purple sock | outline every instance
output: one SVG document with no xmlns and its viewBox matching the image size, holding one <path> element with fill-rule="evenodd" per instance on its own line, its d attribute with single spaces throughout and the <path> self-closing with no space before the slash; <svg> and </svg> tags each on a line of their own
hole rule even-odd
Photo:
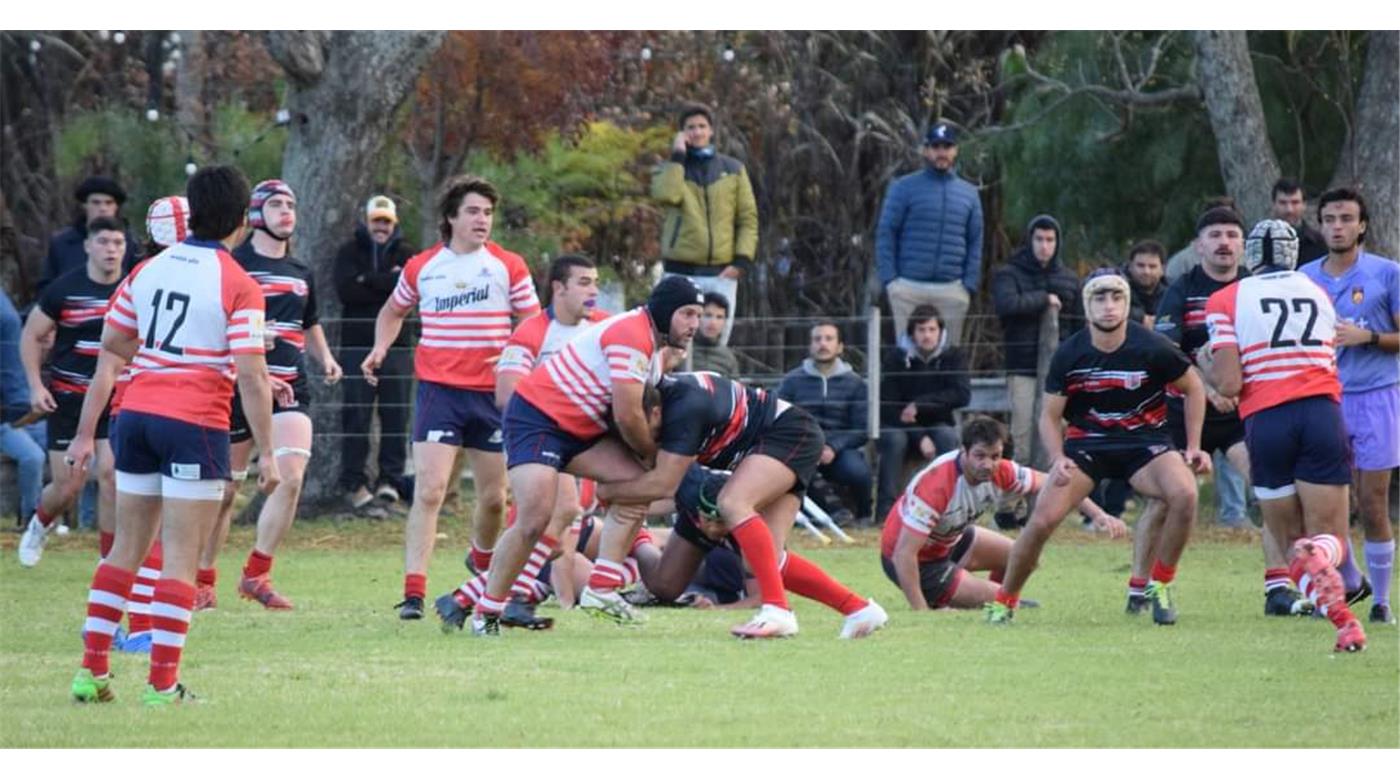
<svg viewBox="0 0 1400 780">
<path fill-rule="evenodd" d="M 1384 541 L 1378 542 L 1366 541 L 1364 547 L 1366 562 L 1370 575 L 1374 592 L 1374 603 L 1388 605 L 1390 585 L 1395 549 L 1395 541 Z"/>
<path fill-rule="evenodd" d="M 1337 567 L 1343 579 L 1345 589 L 1352 592 L 1361 586 L 1363 576 L 1355 561 L 1353 553 L 1353 542 L 1346 537 L 1345 551 L 1341 565 Z"/>
</svg>

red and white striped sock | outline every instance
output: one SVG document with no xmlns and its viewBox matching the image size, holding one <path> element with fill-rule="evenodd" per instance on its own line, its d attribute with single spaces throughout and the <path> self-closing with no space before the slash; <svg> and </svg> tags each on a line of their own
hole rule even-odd
<svg viewBox="0 0 1400 780">
<path fill-rule="evenodd" d="M 537 604 L 545 600 L 552 592 L 552 586 L 539 580 L 534 580 L 531 587 L 531 592 L 527 598 L 527 601 L 532 604 Z"/>
<path fill-rule="evenodd" d="M 1345 588 L 1336 566 L 1341 557 L 1340 541 L 1333 535 L 1319 535 L 1295 543 L 1294 555 L 1289 568 L 1290 577 L 1297 583 L 1299 588 L 1338 629 L 1355 618 L 1345 602 Z M 1304 552 L 1306 543 L 1311 543 L 1311 555 Z"/>
<path fill-rule="evenodd" d="M 640 575 L 639 564 L 635 558 L 630 556 L 624 560 L 623 565 L 625 571 L 623 575 L 622 589 L 628 587 L 640 581 Z"/>
<path fill-rule="evenodd" d="M 849 615 L 867 606 L 868 601 L 854 593 L 812 562 L 791 551 L 786 551 L 780 568 L 785 588 L 796 594 L 819 602 L 845 615 Z"/>
<path fill-rule="evenodd" d="M 598 592 L 610 592 L 615 591 L 625 586 L 628 575 L 627 565 L 599 558 L 594 562 L 588 581 L 588 588 Z"/>
<path fill-rule="evenodd" d="M 95 571 L 91 585 L 88 599 L 87 616 L 84 626 L 84 656 L 82 666 L 98 677 L 107 675 L 109 671 L 109 655 L 113 636 L 121 621 L 128 597 L 137 574 L 102 562 Z"/>
<path fill-rule="evenodd" d="M 136 580 L 131 590 L 128 607 L 129 634 L 134 636 L 152 630 L 151 615 L 151 603 L 163 564 L 162 547 L 157 540 L 137 571 Z"/>
<path fill-rule="evenodd" d="M 458 604 L 464 608 L 472 608 L 485 594 L 487 576 L 484 572 L 465 582 L 454 591 L 453 595 Z"/>
<path fill-rule="evenodd" d="M 476 615 L 485 615 L 490 614 L 499 615 L 505 608 L 510 595 L 495 596 L 484 594 L 477 600 L 475 611 Z"/>
<path fill-rule="evenodd" d="M 641 527 L 635 537 L 629 549 L 629 554 L 635 555 L 639 548 L 645 545 L 651 544 L 655 544 L 654 539 L 646 527 Z"/>
<path fill-rule="evenodd" d="M 1265 594 L 1267 595 L 1278 589 L 1288 587 L 1290 580 L 1288 567 L 1279 567 L 1277 568 L 1266 568 L 1264 575 L 1264 580 Z"/>
<path fill-rule="evenodd" d="M 512 586 L 512 594 L 529 600 L 534 592 L 540 572 L 558 547 L 558 540 L 548 535 L 542 535 L 531 552 L 520 574 Z"/>
<path fill-rule="evenodd" d="M 196 591 L 192 583 L 162 577 L 156 585 L 151 607 L 152 615 L 152 638 L 151 657 L 148 681 L 157 691 L 167 691 L 175 687 L 178 681 L 179 664 L 189 628 Z"/>
</svg>

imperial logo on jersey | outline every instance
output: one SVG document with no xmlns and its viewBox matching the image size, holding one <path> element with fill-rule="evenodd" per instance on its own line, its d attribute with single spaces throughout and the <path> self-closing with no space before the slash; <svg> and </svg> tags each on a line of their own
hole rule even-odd
<svg viewBox="0 0 1400 780">
<path fill-rule="evenodd" d="M 122 408 L 178 420 L 205 427 L 227 431 L 234 383 L 234 355 L 264 353 L 264 297 L 258 285 L 218 242 L 189 239 L 138 265 L 118 288 L 105 319 L 116 330 L 142 340 L 131 366 L 132 380 L 122 400 Z"/>
<path fill-rule="evenodd" d="M 1245 279 L 1212 295 L 1206 307 L 1211 352 L 1234 346 L 1240 353 L 1242 384 L 1239 408 L 1242 419 L 1269 407 L 1312 396 L 1328 396 L 1340 403 L 1341 387 L 1336 371 L 1335 337 L 1336 313 L 1326 293 L 1301 272 L 1281 271 Z"/>
<path fill-rule="evenodd" d="M 411 258 L 405 266 L 390 301 L 402 312 L 417 306 L 422 320 L 422 333 L 415 355 L 415 373 L 418 378 L 460 389 L 487 390 L 494 389 L 494 365 L 511 334 L 512 316 L 522 319 L 540 311 L 533 281 L 523 258 L 489 241 L 481 250 L 460 256 L 441 243 Z"/>
<path fill-rule="evenodd" d="M 928 538 L 917 554 L 920 562 L 941 560 L 947 556 L 966 528 L 983 513 L 991 510 L 1006 496 L 1013 494 L 1023 495 L 1038 491 L 1044 476 L 1008 459 L 1000 459 L 989 480 L 975 486 L 968 483 L 961 470 L 960 450 L 941 455 L 915 475 L 886 518 L 881 540 L 881 552 L 884 557 L 892 559 L 901 527 Z"/>
<path fill-rule="evenodd" d="M 607 432 L 614 384 L 657 383 L 661 374 L 653 326 L 645 307 L 639 307 L 611 317 L 581 332 L 561 350 L 535 367 L 517 386 L 517 393 L 554 421 L 566 433 L 585 440 Z"/>
</svg>

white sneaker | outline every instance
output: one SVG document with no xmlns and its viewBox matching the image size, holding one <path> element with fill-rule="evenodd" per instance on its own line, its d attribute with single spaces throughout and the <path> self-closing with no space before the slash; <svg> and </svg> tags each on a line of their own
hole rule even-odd
<svg viewBox="0 0 1400 780">
<path fill-rule="evenodd" d="M 579 596 L 578 606 L 595 617 L 610 620 L 621 625 L 637 625 L 646 622 L 646 616 L 627 602 L 625 598 L 616 591 L 600 592 L 586 586 Z"/>
<path fill-rule="evenodd" d="M 798 625 L 794 612 L 766 603 L 749 622 L 731 629 L 733 635 L 743 639 L 784 638 L 794 636 L 798 633 Z"/>
<path fill-rule="evenodd" d="M 64 537 L 70 535 L 71 531 L 70 527 L 63 522 L 59 522 L 53 531 L 57 536 Z"/>
<path fill-rule="evenodd" d="M 888 616 L 885 610 L 871 598 L 865 607 L 845 617 L 839 638 L 844 639 L 856 639 L 868 636 L 883 627 L 888 621 Z"/>
<path fill-rule="evenodd" d="M 18 548 L 18 556 L 20 564 L 25 567 L 33 567 L 38 563 L 42 556 L 43 549 L 46 543 L 49 530 L 39 520 L 36 513 L 31 519 L 20 541 Z"/>
</svg>

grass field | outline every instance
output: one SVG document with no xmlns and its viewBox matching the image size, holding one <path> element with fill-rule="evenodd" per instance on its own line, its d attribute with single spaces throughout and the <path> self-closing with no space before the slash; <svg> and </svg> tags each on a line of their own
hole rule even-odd
<svg viewBox="0 0 1400 780">
<path fill-rule="evenodd" d="M 269 613 L 232 595 L 238 568 L 251 540 L 248 529 L 236 529 L 222 564 L 220 609 L 195 618 L 182 679 L 206 701 L 199 706 L 149 713 L 138 705 L 148 657 L 113 654 L 117 703 L 80 707 L 68 701 L 68 685 L 82 655 L 79 634 L 96 541 L 88 534 L 54 542 L 38 568 L 23 571 L 14 560 L 15 536 L 5 536 L 0 564 L 0 747 L 327 747 L 630 746 L 653 747 L 1055 747 L 1400 747 L 1400 658 L 1396 627 L 1368 627 L 1372 645 L 1360 656 L 1332 656 L 1333 628 L 1323 620 L 1263 617 L 1259 549 L 1246 535 L 1199 534 L 1179 573 L 1180 624 L 1166 629 L 1121 613 L 1129 547 L 1065 529 L 1051 544 L 1026 594 L 1044 601 L 1043 609 L 1019 611 L 1016 626 L 993 629 L 972 613 L 909 613 L 879 570 L 872 533 L 858 547 L 804 550 L 838 577 L 891 608 L 891 625 L 866 641 L 838 642 L 839 616 L 816 604 L 797 602 L 803 634 L 787 642 L 739 643 L 725 629 L 746 614 L 655 608 L 642 629 L 624 629 L 556 609 L 557 630 L 541 634 L 510 633 L 495 641 L 439 633 L 436 619 L 402 624 L 391 609 L 402 583 L 396 524 L 302 522 L 277 560 L 276 582 L 298 605 L 293 613 Z M 439 546 L 429 592 L 441 593 L 462 574 L 460 531 Z"/>
</svg>

